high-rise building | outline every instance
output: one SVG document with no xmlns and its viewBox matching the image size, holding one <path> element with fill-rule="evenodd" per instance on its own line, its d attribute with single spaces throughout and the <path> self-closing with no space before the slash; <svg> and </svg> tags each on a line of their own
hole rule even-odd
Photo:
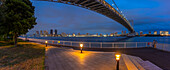
<svg viewBox="0 0 170 70">
<path fill-rule="evenodd" d="M 46 35 L 46 31 L 44 29 L 43 34 Z"/>
<path fill-rule="evenodd" d="M 122 30 L 122 35 L 124 35 L 124 32 Z"/>
<path fill-rule="evenodd" d="M 36 31 L 36 34 L 39 35 L 39 31 Z"/>
<path fill-rule="evenodd" d="M 46 35 L 48 35 L 48 31 L 46 29 Z"/>
<path fill-rule="evenodd" d="M 33 35 L 35 38 L 35 33 Z"/>
<path fill-rule="evenodd" d="M 72 35 L 74 38 L 76 36 L 74 32 Z"/>
<path fill-rule="evenodd" d="M 50 32 L 51 35 L 53 35 L 53 29 L 51 29 Z"/>
<path fill-rule="evenodd" d="M 80 33 L 77 34 L 80 35 Z"/>
<path fill-rule="evenodd" d="M 111 33 L 110 36 L 114 36 L 114 33 Z"/>
<path fill-rule="evenodd" d="M 126 31 L 124 31 L 124 35 L 126 35 Z"/>
<path fill-rule="evenodd" d="M 103 36 L 101 33 L 100 36 Z"/>
<path fill-rule="evenodd" d="M 55 29 L 55 35 L 57 35 L 57 29 Z"/>
<path fill-rule="evenodd" d="M 40 35 L 43 35 L 42 30 L 40 31 Z"/>
<path fill-rule="evenodd" d="M 44 30 L 44 35 L 48 35 L 48 31 L 46 30 Z"/>
<path fill-rule="evenodd" d="M 98 36 L 98 33 L 95 34 Z"/>
<path fill-rule="evenodd" d="M 118 34 L 118 32 L 116 32 L 115 31 L 114 36 L 117 36 Z"/>
<path fill-rule="evenodd" d="M 154 31 L 154 35 L 157 35 L 157 31 Z"/>
<path fill-rule="evenodd" d="M 67 34 L 63 32 L 61 34 L 62 37 L 67 37 Z"/>
<path fill-rule="evenodd" d="M 149 31 L 149 35 L 151 35 L 151 31 Z"/>
<path fill-rule="evenodd" d="M 160 31 L 160 35 L 169 35 L 169 32 L 167 31 Z"/>
<path fill-rule="evenodd" d="M 140 31 L 140 35 L 143 35 L 143 31 Z"/>
</svg>

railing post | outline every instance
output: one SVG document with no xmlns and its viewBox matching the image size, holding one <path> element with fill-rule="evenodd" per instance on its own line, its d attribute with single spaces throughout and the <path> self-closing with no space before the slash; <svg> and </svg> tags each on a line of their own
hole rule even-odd
<svg viewBox="0 0 170 70">
<path fill-rule="evenodd" d="M 164 50 L 164 43 L 163 46 L 162 50 Z"/>
<path fill-rule="evenodd" d="M 136 43 L 136 49 L 137 47 L 137 41 Z"/>
<path fill-rule="evenodd" d="M 114 43 L 112 43 L 112 47 L 114 47 Z"/>
<path fill-rule="evenodd" d="M 124 42 L 124 48 L 126 48 L 126 42 Z"/>
<path fill-rule="evenodd" d="M 102 48 L 102 41 L 100 44 L 100 48 Z"/>
<path fill-rule="evenodd" d="M 65 42 L 63 40 L 63 45 L 65 45 Z"/>
<path fill-rule="evenodd" d="M 70 42 L 71 44 L 72 47 L 72 42 Z"/>
<path fill-rule="evenodd" d="M 89 48 L 91 48 L 91 42 L 89 42 Z"/>
</svg>

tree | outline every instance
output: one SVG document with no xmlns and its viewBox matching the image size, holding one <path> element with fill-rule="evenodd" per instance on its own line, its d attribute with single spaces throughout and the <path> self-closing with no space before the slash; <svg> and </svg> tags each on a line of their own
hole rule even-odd
<svg viewBox="0 0 170 70">
<path fill-rule="evenodd" d="M 1 20 L 4 22 L 0 23 L 1 26 L 0 27 L 2 30 L 0 32 L 4 33 L 5 34 L 11 34 L 13 37 L 14 43 L 16 47 L 17 45 L 17 37 L 21 35 L 21 34 L 25 34 L 29 31 L 28 30 L 33 28 L 35 24 L 36 26 L 37 22 L 36 24 L 36 18 L 34 16 L 34 8 L 35 8 L 29 0 L 6 0 L 4 4 L 7 9 L 4 9 L 3 13 L 4 17 L 4 20 Z"/>
<path fill-rule="evenodd" d="M 4 4 L 4 1 L 6 0 L 0 0 L 0 38 L 3 38 L 6 33 L 5 32 L 6 30 L 4 28 L 2 23 L 4 23 L 5 19 L 4 11 L 6 8 Z"/>
</svg>

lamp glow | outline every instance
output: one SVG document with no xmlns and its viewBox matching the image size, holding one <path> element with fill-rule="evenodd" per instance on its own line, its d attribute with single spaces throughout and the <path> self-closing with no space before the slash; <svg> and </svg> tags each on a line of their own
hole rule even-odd
<svg viewBox="0 0 170 70">
<path fill-rule="evenodd" d="M 45 41 L 46 45 L 48 42 L 49 41 Z"/>
<path fill-rule="evenodd" d="M 80 44 L 81 49 L 83 46 L 83 44 Z"/>
<path fill-rule="evenodd" d="M 120 60 L 120 55 L 114 55 L 116 56 L 116 60 Z"/>
<path fill-rule="evenodd" d="M 48 41 L 45 41 L 46 46 L 47 48 L 47 45 Z"/>
<path fill-rule="evenodd" d="M 115 55 L 117 63 L 116 70 L 119 70 L 119 64 L 120 56 L 122 55 L 119 54 L 117 54 Z"/>
<path fill-rule="evenodd" d="M 60 41 L 57 42 L 60 43 Z"/>
<path fill-rule="evenodd" d="M 83 44 L 80 44 L 80 49 L 82 54 Z"/>
</svg>

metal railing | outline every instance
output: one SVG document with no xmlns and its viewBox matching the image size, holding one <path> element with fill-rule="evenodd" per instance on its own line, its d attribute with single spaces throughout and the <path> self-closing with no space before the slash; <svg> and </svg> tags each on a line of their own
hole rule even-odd
<svg viewBox="0 0 170 70">
<path fill-rule="evenodd" d="M 54 40 L 50 40 L 38 39 L 28 38 L 30 42 L 31 41 L 41 42 L 44 43 L 46 41 L 48 41 L 49 44 L 55 44 L 68 46 L 72 46 L 79 47 L 80 42 L 81 43 L 84 44 L 84 47 L 95 48 L 136 48 L 143 47 L 147 47 L 151 46 L 146 44 L 149 42 L 86 42 L 72 41 L 68 41 Z M 19 38 L 25 40 L 25 38 L 21 38 L 21 37 Z"/>
<path fill-rule="evenodd" d="M 156 48 L 161 50 L 168 51 L 170 52 L 170 44 L 158 43 L 157 45 L 156 43 Z"/>
<path fill-rule="evenodd" d="M 45 41 L 48 41 L 49 44 L 54 44 L 68 46 L 72 46 L 79 47 L 80 43 L 84 44 L 84 47 L 93 48 L 134 48 L 149 47 L 153 47 L 153 46 L 152 42 L 86 42 L 72 41 L 68 41 L 54 40 L 50 40 L 38 39 L 28 38 L 29 41 L 34 41 L 38 42 L 45 43 Z M 162 50 L 166 51 L 170 51 L 170 44 L 166 44 L 158 43 L 156 44 L 156 48 Z M 19 37 L 21 39 L 25 40 L 25 38 Z"/>
</svg>

